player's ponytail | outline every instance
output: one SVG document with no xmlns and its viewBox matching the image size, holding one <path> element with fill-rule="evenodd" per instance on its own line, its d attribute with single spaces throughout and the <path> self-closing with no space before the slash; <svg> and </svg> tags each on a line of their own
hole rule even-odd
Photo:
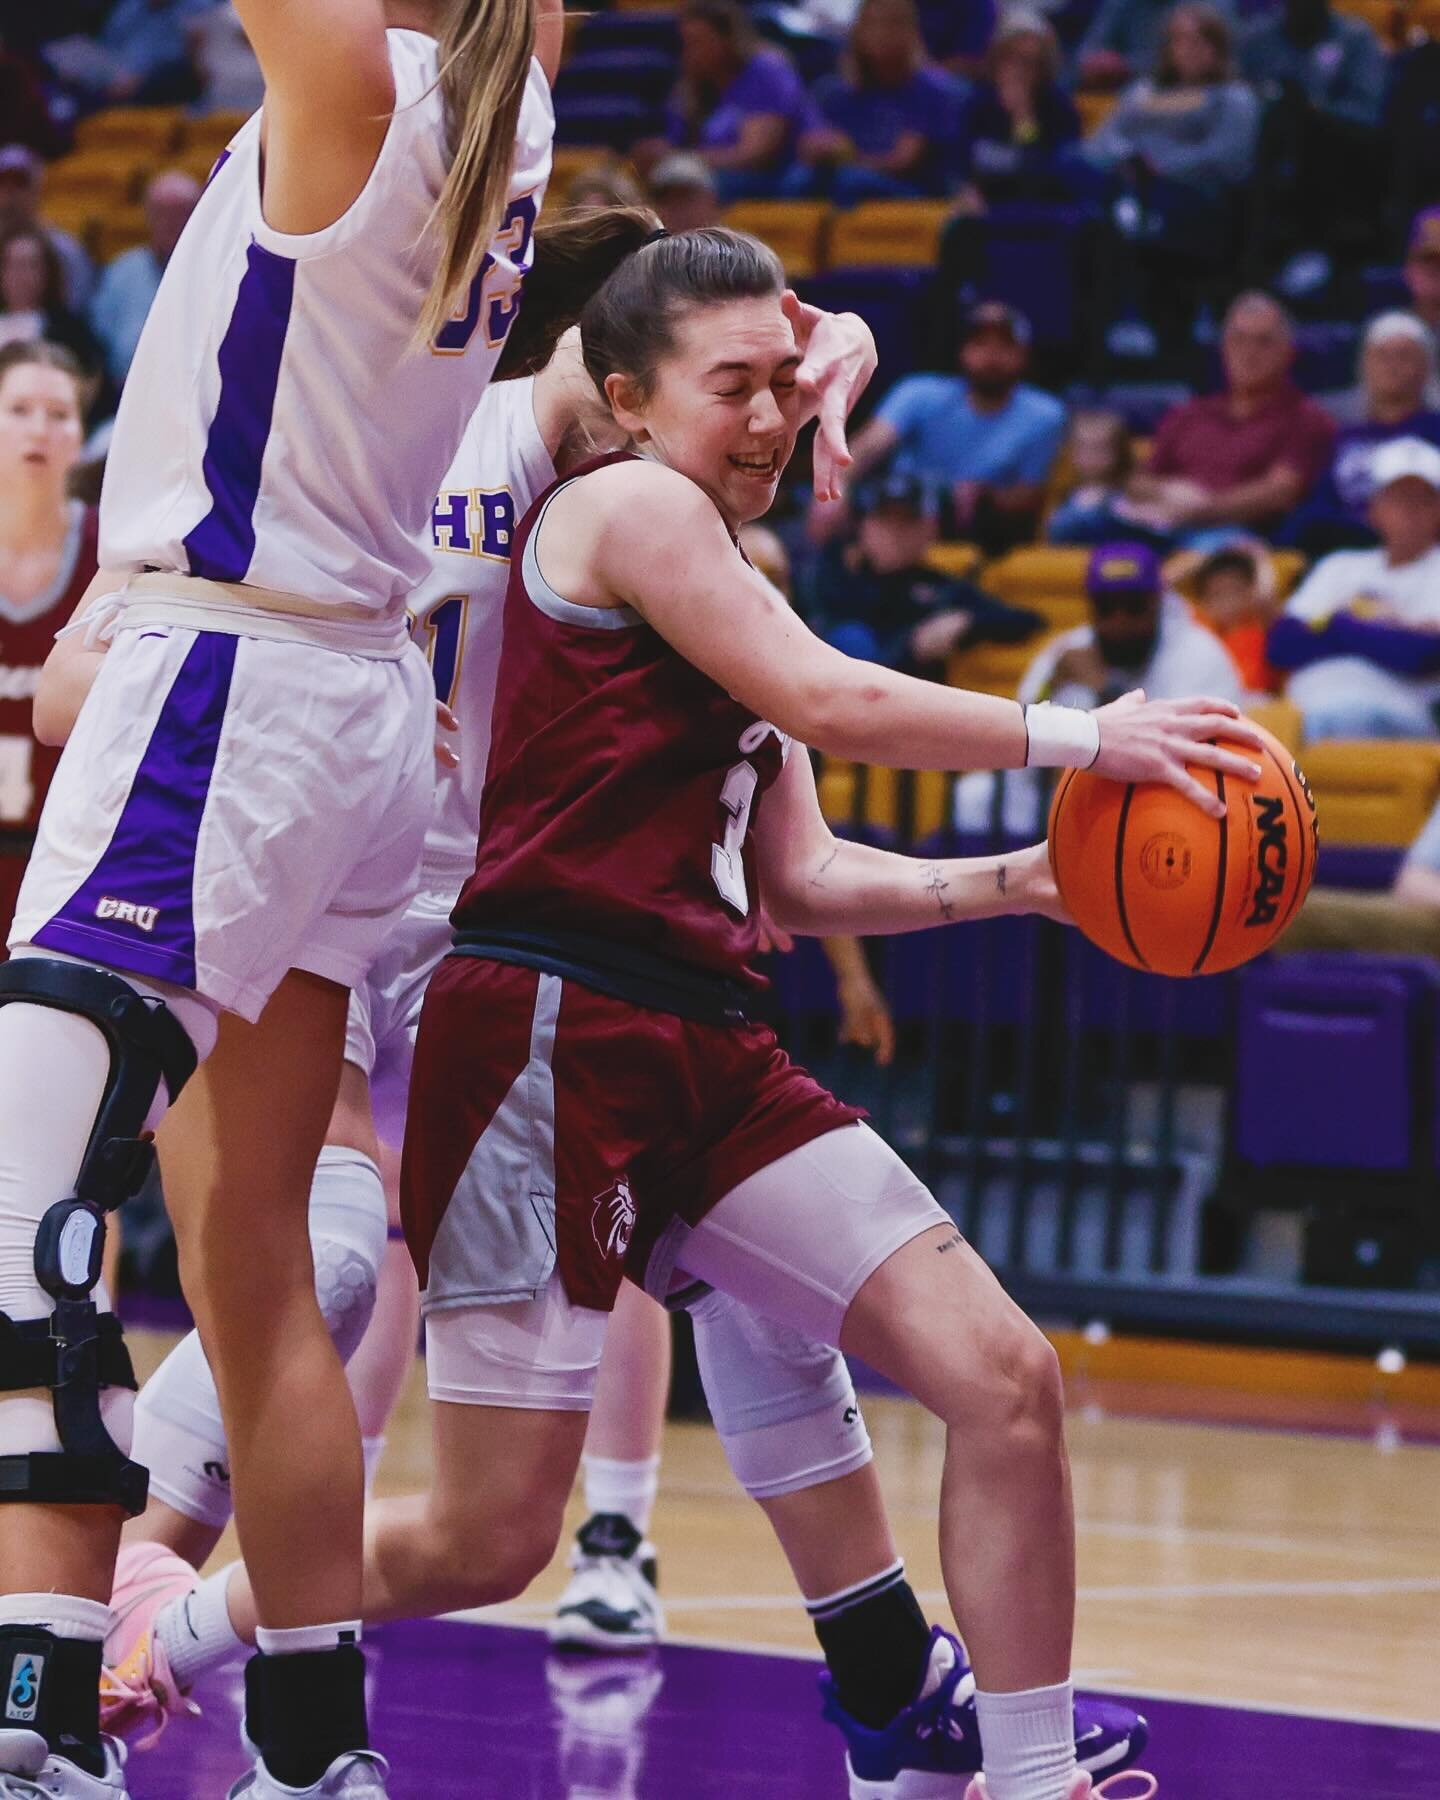
<svg viewBox="0 0 1440 1800">
<path fill-rule="evenodd" d="M 653 236 L 659 219 L 646 208 L 637 206 L 599 206 L 568 210 L 555 215 L 543 214 L 535 231 L 533 264 L 525 279 L 519 313 L 508 334 L 494 375 L 497 380 L 535 373 L 549 362 L 561 336 L 579 320 L 583 307 L 615 270 Z"/>
<path fill-rule="evenodd" d="M 534 44 L 536 0 L 448 0 L 440 33 L 440 82 L 453 154 L 449 173 L 436 206 L 435 219 L 441 234 L 440 261 L 419 327 L 423 338 L 431 338 L 462 307 L 468 288 L 498 228 L 511 181 L 518 123 Z"/>
<path fill-rule="evenodd" d="M 621 373 L 634 381 L 642 398 L 652 390 L 660 362 L 674 349 L 679 320 L 692 309 L 752 298 L 779 297 L 787 288 L 783 268 L 773 251 L 751 235 L 717 226 L 659 238 L 623 262 L 581 312 L 582 351 L 587 372 L 603 397 L 607 376 Z"/>
</svg>

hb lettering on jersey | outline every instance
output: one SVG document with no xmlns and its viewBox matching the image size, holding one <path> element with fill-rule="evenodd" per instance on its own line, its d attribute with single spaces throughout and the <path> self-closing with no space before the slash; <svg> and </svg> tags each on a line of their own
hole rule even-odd
<svg viewBox="0 0 1440 1800">
<path fill-rule="evenodd" d="M 515 501 L 508 490 L 441 490 L 432 513 L 432 540 L 437 550 L 501 561 L 509 561 L 516 519 Z"/>
</svg>

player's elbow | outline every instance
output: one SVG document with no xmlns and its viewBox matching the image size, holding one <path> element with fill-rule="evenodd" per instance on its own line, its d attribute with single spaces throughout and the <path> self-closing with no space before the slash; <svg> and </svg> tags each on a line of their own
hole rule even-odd
<svg viewBox="0 0 1440 1800">
<path fill-rule="evenodd" d="M 66 743 L 74 723 L 75 711 L 56 690 L 59 683 L 48 683 L 43 676 L 33 702 L 32 723 L 33 734 L 41 745 L 59 749 Z"/>
</svg>

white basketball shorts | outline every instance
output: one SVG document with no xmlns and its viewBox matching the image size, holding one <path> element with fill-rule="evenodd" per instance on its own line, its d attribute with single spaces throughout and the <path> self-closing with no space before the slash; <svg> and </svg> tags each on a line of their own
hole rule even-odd
<svg viewBox="0 0 1440 1800">
<path fill-rule="evenodd" d="M 253 1022 L 289 969 L 308 971 L 353 989 L 385 945 L 414 894 L 433 795 L 434 690 L 419 649 L 376 655 L 164 622 L 120 629 L 81 712 L 48 795 L 9 940 L 179 985 Z"/>
</svg>

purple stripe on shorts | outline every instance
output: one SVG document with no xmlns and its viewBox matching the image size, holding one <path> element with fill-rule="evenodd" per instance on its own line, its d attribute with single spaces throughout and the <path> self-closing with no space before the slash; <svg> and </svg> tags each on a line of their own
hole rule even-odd
<svg viewBox="0 0 1440 1800">
<path fill-rule="evenodd" d="M 196 986 L 196 942 L 193 889 L 198 841 L 228 703 L 238 639 L 223 633 L 201 633 L 189 650 L 160 711 L 111 839 L 89 877 L 54 917 L 33 935 L 33 943 L 190 988 Z"/>
<path fill-rule="evenodd" d="M 251 243 L 229 324 L 217 354 L 221 383 L 219 399 L 209 432 L 201 469 L 213 506 L 184 539 L 192 575 L 214 580 L 243 581 L 255 550 L 254 511 L 260 488 L 263 457 L 269 437 L 283 352 L 293 303 L 296 263 Z"/>
</svg>

